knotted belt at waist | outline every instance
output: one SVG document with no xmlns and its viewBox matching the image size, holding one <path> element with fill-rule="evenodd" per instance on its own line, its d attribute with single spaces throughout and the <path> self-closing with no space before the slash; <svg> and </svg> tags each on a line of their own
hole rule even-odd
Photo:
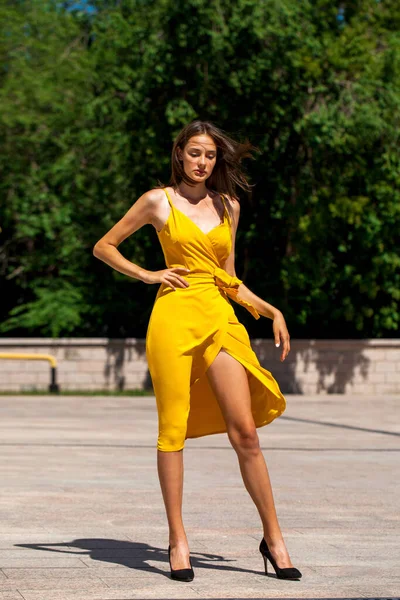
<svg viewBox="0 0 400 600">
<path fill-rule="evenodd" d="M 190 272 L 182 276 L 189 279 L 193 278 L 204 279 L 214 283 L 231 298 L 249 311 L 255 319 L 259 319 L 260 315 L 254 306 L 250 303 L 238 297 L 238 289 L 241 283 L 244 283 L 238 277 L 229 275 L 224 269 L 216 266 L 212 272 Z M 170 266 L 172 267 L 184 266 L 175 264 Z"/>
</svg>

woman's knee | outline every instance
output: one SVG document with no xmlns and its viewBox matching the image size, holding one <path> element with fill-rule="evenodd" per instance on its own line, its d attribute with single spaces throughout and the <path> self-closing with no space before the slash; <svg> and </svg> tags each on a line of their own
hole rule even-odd
<svg viewBox="0 0 400 600">
<path fill-rule="evenodd" d="M 228 436 L 233 448 L 242 453 L 258 453 L 260 449 L 260 444 L 258 434 L 255 425 L 249 424 L 250 425 L 236 426 L 228 429 Z"/>
</svg>

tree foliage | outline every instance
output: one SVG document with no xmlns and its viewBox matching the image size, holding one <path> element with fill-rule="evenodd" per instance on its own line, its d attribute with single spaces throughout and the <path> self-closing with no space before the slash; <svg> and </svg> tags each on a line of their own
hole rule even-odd
<svg viewBox="0 0 400 600">
<path fill-rule="evenodd" d="M 93 1 L 91 11 L 76 8 L 76 3 L 44 0 L 1 2 L 0 14 L 3 30 L 1 41 L 0 119 L 1 221 L 0 253 L 2 333 L 20 335 L 144 336 L 156 289 L 120 274 L 92 257 L 92 247 L 144 191 L 169 178 L 170 151 L 175 133 L 192 118 L 209 119 L 238 138 L 249 138 L 261 151 L 246 166 L 255 190 L 250 201 L 244 198 L 237 247 L 237 273 L 253 291 L 284 312 L 292 337 L 376 337 L 396 335 L 399 322 L 399 296 L 400 160 L 398 148 L 400 109 L 400 7 L 395 1 L 259 0 L 184 0 L 147 0 Z M 150 269 L 163 268 L 163 256 L 152 226 L 141 229 L 119 247 L 124 256 Z M 269 320 L 254 321 L 239 307 L 240 317 L 253 336 L 271 336 Z"/>
</svg>

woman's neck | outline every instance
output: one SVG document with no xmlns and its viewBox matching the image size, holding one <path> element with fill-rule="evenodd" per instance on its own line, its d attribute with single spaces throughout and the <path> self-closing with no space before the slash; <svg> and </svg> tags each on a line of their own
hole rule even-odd
<svg viewBox="0 0 400 600">
<path fill-rule="evenodd" d="M 201 182 L 193 186 L 189 186 L 189 185 L 182 181 L 177 185 L 178 193 L 187 198 L 189 198 L 195 201 L 199 201 L 205 198 L 208 194 L 208 190 L 204 182 Z"/>
</svg>

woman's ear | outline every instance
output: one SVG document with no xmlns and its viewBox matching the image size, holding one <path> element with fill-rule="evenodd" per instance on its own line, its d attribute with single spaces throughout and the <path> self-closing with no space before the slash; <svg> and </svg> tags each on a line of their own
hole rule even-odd
<svg viewBox="0 0 400 600">
<path fill-rule="evenodd" d="M 178 160 L 181 161 L 183 160 L 183 157 L 181 148 L 178 146 L 176 150 Z"/>
</svg>

